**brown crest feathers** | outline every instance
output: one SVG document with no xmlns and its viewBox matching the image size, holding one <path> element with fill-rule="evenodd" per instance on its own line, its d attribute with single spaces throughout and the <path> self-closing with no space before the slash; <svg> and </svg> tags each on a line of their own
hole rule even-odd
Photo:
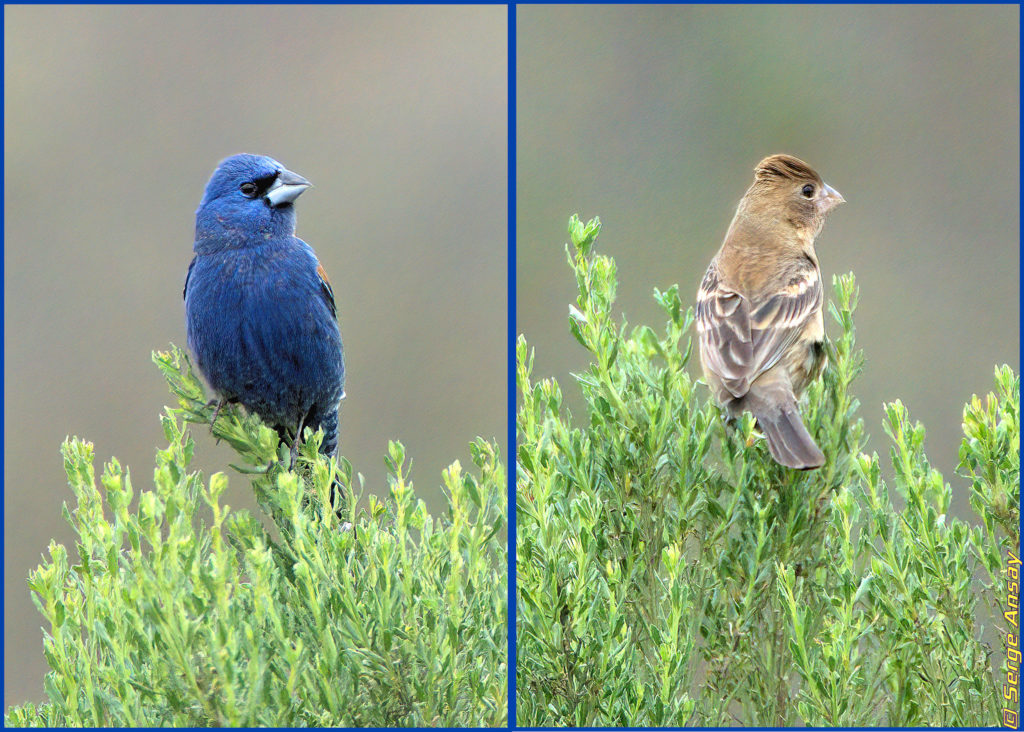
<svg viewBox="0 0 1024 732">
<path fill-rule="evenodd" d="M 801 160 L 792 156 L 784 154 L 777 154 L 764 158 L 755 169 L 755 180 L 785 179 L 794 180 L 809 180 L 821 183 L 820 177 L 815 170 Z"/>
</svg>

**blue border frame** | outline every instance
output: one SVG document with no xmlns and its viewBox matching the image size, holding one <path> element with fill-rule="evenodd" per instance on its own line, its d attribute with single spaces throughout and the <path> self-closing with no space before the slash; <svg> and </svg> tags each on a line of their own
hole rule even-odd
<svg viewBox="0 0 1024 732">
<path fill-rule="evenodd" d="M 508 441 L 507 470 L 508 481 L 507 520 L 508 524 L 507 541 L 508 570 L 507 585 L 508 590 L 507 669 L 508 699 L 507 722 L 510 729 L 516 729 L 516 598 L 517 594 L 516 573 L 516 512 L 515 507 L 516 461 L 516 303 L 516 182 L 516 4 L 514 0 L 507 4 L 508 81 L 507 95 L 508 133 L 508 169 L 507 274 L 507 329 L 508 368 L 507 375 Z"/>
<path fill-rule="evenodd" d="M 508 424 L 507 457 L 508 597 L 507 661 L 508 667 L 508 713 L 506 730 L 544 730 L 552 727 L 518 727 L 516 715 L 516 541 L 517 536 L 515 503 L 516 467 L 516 341 L 517 329 L 516 194 L 517 176 L 516 141 L 517 87 L 516 18 L 517 0 L 498 1 L 490 0 L 450 0 L 441 3 L 428 1 L 410 4 L 448 4 L 505 5 L 507 9 L 507 57 L 508 61 L 507 84 L 507 217 L 507 394 Z M 524 4 L 539 5 L 560 4 L 623 4 L 622 0 L 563 0 L 559 4 L 547 0 L 521 0 Z M 619 730 L 641 729 L 680 729 L 641 727 L 586 727 L 569 729 Z M 677 0 L 648 0 L 644 4 L 659 5 L 664 4 L 679 5 L 688 4 Z M 252 3 L 232 2 L 217 4 L 281 4 L 272 0 L 256 0 Z M 362 4 L 402 4 L 383 0 L 365 0 Z M 957 728 L 900 728 L 873 727 L 861 729 L 961 729 Z M 994 0 L 993 4 L 1021 4 L 1004 0 Z M 0 435 L 5 433 L 5 419 L 0 425 Z M 923 0 L 909 0 L 908 4 L 923 4 Z M 790 728 L 764 727 L 759 729 L 783 730 Z M 807 730 L 826 730 L 832 728 L 808 727 Z M 740 0 L 726 0 L 726 4 L 739 4 Z M 5 333 L 5 324 L 0 324 L 0 334 Z M 730 728 L 701 727 L 696 729 L 726 729 Z M 5 190 L 5 183 L 0 181 L 0 190 Z M 4 395 L 0 395 L 0 405 L 5 402 Z M 1020 311 L 1024 300 L 1020 300 L 1017 305 Z M 975 4 L 955 1 L 950 4 Z M 1018 34 L 1022 30 L 1019 18 Z M 5 266 L 0 261 L 0 273 Z M 0 465 L 5 457 L 0 453 Z M 0 516 L 5 509 L 0 505 Z M 5 673 L 0 669 L 0 680 Z M 983 729 L 1000 729 L 995 726 Z"/>
</svg>

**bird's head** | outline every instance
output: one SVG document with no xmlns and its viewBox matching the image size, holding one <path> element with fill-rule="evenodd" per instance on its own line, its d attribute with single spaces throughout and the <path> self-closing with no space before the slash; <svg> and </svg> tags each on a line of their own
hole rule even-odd
<svg viewBox="0 0 1024 732">
<path fill-rule="evenodd" d="M 793 226 L 799 231 L 808 233 L 812 238 L 820 232 L 827 214 L 834 208 L 845 201 L 841 194 L 823 181 L 819 174 L 804 162 L 790 155 L 778 154 L 763 159 L 755 169 L 755 180 L 745 195 L 743 203 L 749 210 Z"/>
<path fill-rule="evenodd" d="M 271 157 L 248 154 L 238 154 L 225 159 L 220 163 L 207 184 L 204 195 L 197 211 L 197 247 L 200 241 L 212 239 L 224 241 L 224 246 L 236 246 L 242 242 L 293 235 L 295 230 L 295 213 L 293 203 L 311 184 L 308 180 L 290 171 Z"/>
</svg>

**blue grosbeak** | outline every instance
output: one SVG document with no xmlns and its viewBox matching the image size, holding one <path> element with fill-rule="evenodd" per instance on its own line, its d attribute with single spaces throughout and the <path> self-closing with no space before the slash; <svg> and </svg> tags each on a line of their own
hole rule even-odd
<svg viewBox="0 0 1024 732">
<path fill-rule="evenodd" d="M 789 155 L 773 155 L 761 161 L 755 169 L 755 179 L 740 203 L 720 249 L 707 270 L 697 295 L 697 323 L 701 360 L 706 380 L 716 400 L 732 418 L 747 410 L 752 413 L 765 436 L 774 461 L 795 469 L 814 469 L 824 464 L 824 456 L 801 421 L 796 401 L 809 383 L 819 375 L 824 364 L 823 289 L 814 243 L 828 213 L 845 199 L 804 162 Z"/>
<path fill-rule="evenodd" d="M 304 427 L 324 428 L 323 454 L 334 455 L 338 442 L 339 402 L 343 395 L 345 373 L 342 342 L 332 287 L 311 246 L 294 236 L 296 221 L 294 201 L 312 184 L 269 157 L 241 154 L 222 160 L 208 183 L 196 215 L 195 254 L 188 271 L 184 291 L 188 343 L 200 370 L 223 403 L 239 403 L 277 429 L 283 439 L 291 439 L 293 461 Z"/>
</svg>

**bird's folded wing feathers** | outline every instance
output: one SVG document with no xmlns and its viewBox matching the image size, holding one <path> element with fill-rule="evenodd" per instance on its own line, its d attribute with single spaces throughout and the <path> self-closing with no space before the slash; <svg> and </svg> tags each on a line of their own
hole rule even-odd
<svg viewBox="0 0 1024 732">
<path fill-rule="evenodd" d="M 183 299 L 187 297 L 188 283 L 197 260 L 197 257 L 193 257 L 193 258 L 189 265 L 183 288 Z"/>
<path fill-rule="evenodd" d="M 714 261 L 699 288 L 697 302 L 697 327 L 706 366 L 721 378 L 724 386 L 736 397 L 743 396 L 757 377 L 777 363 L 800 333 L 807 321 L 821 305 L 823 293 L 817 270 L 813 265 L 799 270 L 786 285 L 762 302 L 754 303 L 722 283 Z"/>
<path fill-rule="evenodd" d="M 326 272 L 322 264 L 318 264 L 316 272 L 320 282 L 322 295 L 328 305 L 333 317 L 337 320 L 337 310 L 333 290 Z"/>
</svg>

